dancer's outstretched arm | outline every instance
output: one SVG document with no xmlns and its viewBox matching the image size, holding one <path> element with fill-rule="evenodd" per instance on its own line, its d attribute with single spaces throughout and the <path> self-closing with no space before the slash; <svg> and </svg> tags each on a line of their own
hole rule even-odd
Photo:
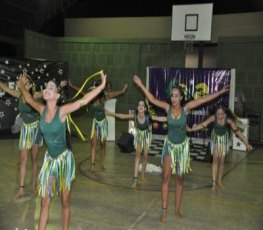
<svg viewBox="0 0 263 230">
<path fill-rule="evenodd" d="M 241 141 L 245 144 L 248 151 L 251 151 L 253 148 L 249 143 L 247 139 L 243 134 L 239 128 L 237 126 L 235 122 L 236 121 L 234 121 L 231 119 L 227 119 L 227 121 L 231 128 Z"/>
<path fill-rule="evenodd" d="M 166 111 L 168 110 L 169 106 L 170 105 L 166 102 L 160 100 L 154 97 L 150 92 L 142 83 L 140 78 L 136 75 L 134 75 L 133 80 L 136 85 L 141 89 L 147 98 L 150 102 L 158 107 L 162 108 Z"/>
<path fill-rule="evenodd" d="M 31 94 L 26 90 L 26 85 L 28 81 L 27 76 L 26 74 L 20 74 L 18 81 L 17 79 L 17 84 L 21 91 L 26 102 L 27 103 L 31 106 L 37 111 L 41 114 L 44 108 L 44 105 L 40 102 L 35 100 Z"/>
<path fill-rule="evenodd" d="M 63 105 L 60 109 L 60 113 L 61 121 L 65 121 L 67 114 L 68 114 L 77 110 L 83 106 L 87 104 L 94 98 L 104 89 L 106 81 L 106 74 L 105 76 L 103 72 L 101 72 L 101 79 L 102 81 L 100 85 L 89 92 L 81 99 L 78 100 L 74 102 Z M 29 104 L 36 110 L 41 114 L 44 108 L 44 106 L 42 103 L 35 101 L 31 94 L 25 89 L 25 87 L 27 80 L 25 75 L 20 75 L 19 79 L 17 83 L 20 88 L 27 103 Z"/>
<path fill-rule="evenodd" d="M 192 128 L 188 128 L 188 132 L 193 132 L 206 128 L 210 123 L 214 122 L 214 116 L 210 115 L 212 116 L 210 116 L 204 121 L 198 124 L 193 126 Z"/>
<path fill-rule="evenodd" d="M 102 70 L 101 73 L 101 84 L 95 88 L 91 91 L 85 94 L 83 98 L 71 103 L 66 104 L 60 107 L 60 114 L 62 121 L 64 116 L 64 118 L 65 118 L 67 114 L 71 113 L 77 110 L 83 106 L 86 105 L 93 99 L 101 92 L 102 92 L 105 86 L 106 82 L 106 74 L 105 76 Z"/>
<path fill-rule="evenodd" d="M 135 115 L 131 113 L 132 114 L 128 114 L 114 113 L 107 110 L 105 110 L 106 114 L 110 116 L 113 116 L 120 119 L 134 119 Z"/>
<path fill-rule="evenodd" d="M 68 84 L 71 88 L 78 92 L 80 89 L 81 88 L 76 87 L 78 86 L 73 85 L 71 81 L 69 81 Z M 82 90 L 80 93 L 84 96 L 85 94 Z"/>
<path fill-rule="evenodd" d="M 185 107 L 188 110 L 190 110 L 195 108 L 201 105 L 213 100 L 218 97 L 229 91 L 230 89 L 229 85 L 225 86 L 220 90 L 211 94 L 206 95 L 202 97 L 191 101 L 186 104 Z"/>
<path fill-rule="evenodd" d="M 151 119 L 155 121 L 164 122 L 168 121 L 167 120 L 167 117 L 165 116 L 151 116 Z"/>
<path fill-rule="evenodd" d="M 128 85 L 129 84 L 125 84 L 123 88 L 121 89 L 123 90 L 109 92 L 105 92 L 106 98 L 107 99 L 115 98 L 123 94 L 127 91 Z"/>
<path fill-rule="evenodd" d="M 21 94 L 22 93 L 18 90 L 10 89 L 5 83 L 1 82 L 0 83 L 0 88 L 5 92 L 16 98 L 20 98 L 19 97 Z"/>
</svg>

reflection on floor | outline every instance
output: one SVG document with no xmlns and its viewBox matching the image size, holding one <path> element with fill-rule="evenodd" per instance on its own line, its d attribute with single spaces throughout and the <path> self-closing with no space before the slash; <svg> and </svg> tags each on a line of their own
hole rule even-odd
<svg viewBox="0 0 263 230">
<path fill-rule="evenodd" d="M 159 225 L 159 211 L 161 206 L 160 197 L 161 173 L 147 173 L 147 182 L 139 181 L 138 189 L 134 190 L 131 188 L 133 173 L 134 154 L 121 153 L 115 142 L 107 142 L 106 171 L 99 170 L 99 147 L 97 156 L 95 172 L 91 174 L 87 172 L 90 164 L 90 143 L 81 141 L 77 137 L 72 138 L 73 149 L 77 166 L 76 179 L 73 185 L 71 200 L 71 217 L 70 228 L 75 230 L 96 229 L 188 229 L 262 229 L 263 199 L 262 193 L 263 189 L 263 147 L 259 146 L 250 154 L 240 151 L 231 151 L 226 160 L 224 181 L 225 189 L 212 193 L 209 188 L 211 184 L 211 164 L 206 162 L 191 161 L 192 172 L 185 177 L 185 191 L 182 203 L 182 211 L 185 217 L 179 220 L 174 218 L 174 179 L 171 180 L 167 224 Z M 1 139 L 0 144 L 0 160 L 1 164 L 0 171 L 0 230 L 12 230 L 37 229 L 37 225 L 40 206 L 40 198 L 31 196 L 30 175 L 31 164 L 28 158 L 26 189 L 28 196 L 23 199 L 15 200 L 14 196 L 18 187 L 18 139 Z M 60 197 L 55 197 L 51 204 L 49 224 L 47 229 L 52 230 L 61 229 L 61 206 Z M 160 158 L 155 156 L 149 156 L 149 163 L 160 167 Z M 43 160 L 44 147 L 39 151 L 39 168 Z"/>
</svg>

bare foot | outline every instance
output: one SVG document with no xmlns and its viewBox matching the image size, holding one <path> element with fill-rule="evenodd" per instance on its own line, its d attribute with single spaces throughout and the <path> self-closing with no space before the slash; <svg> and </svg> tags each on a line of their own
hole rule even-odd
<svg viewBox="0 0 263 230">
<path fill-rule="evenodd" d="M 36 186 L 33 186 L 32 191 L 33 189 L 33 194 L 36 195 L 37 195 L 37 190 Z"/>
<path fill-rule="evenodd" d="M 167 218 L 167 208 L 161 208 L 161 212 L 160 223 L 163 224 L 166 222 Z"/>
<path fill-rule="evenodd" d="M 217 184 L 217 188 L 220 189 L 224 189 L 225 188 L 222 184 L 221 182 Z"/>
<path fill-rule="evenodd" d="M 148 180 L 144 177 L 146 176 L 141 176 L 141 180 L 144 182 L 146 182 Z"/>
<path fill-rule="evenodd" d="M 93 162 L 90 166 L 89 170 L 88 171 L 89 173 L 93 173 L 95 168 L 95 164 Z"/>
<path fill-rule="evenodd" d="M 213 184 L 211 188 L 211 191 L 214 192 L 216 191 L 216 185 Z"/>
<path fill-rule="evenodd" d="M 16 198 L 19 198 L 25 196 L 24 187 L 25 186 L 20 186 L 19 190 L 16 195 Z"/>
<path fill-rule="evenodd" d="M 134 177 L 134 182 L 133 180 L 132 188 L 136 189 L 137 185 L 138 177 Z"/>
<path fill-rule="evenodd" d="M 175 216 L 178 220 L 179 219 L 183 217 L 180 211 L 176 211 Z"/>
<path fill-rule="evenodd" d="M 216 191 L 216 180 L 212 180 L 212 184 L 211 191 L 214 192 Z"/>
</svg>

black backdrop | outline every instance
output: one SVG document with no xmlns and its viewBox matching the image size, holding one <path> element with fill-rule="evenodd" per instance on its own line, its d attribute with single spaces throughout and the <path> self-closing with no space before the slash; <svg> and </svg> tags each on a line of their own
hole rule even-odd
<svg viewBox="0 0 263 230">
<path fill-rule="evenodd" d="M 13 89 L 17 89 L 16 81 L 20 73 L 26 72 L 33 80 L 37 87 L 36 86 L 37 91 L 41 90 L 45 88 L 45 84 L 51 79 L 55 79 L 59 82 L 63 80 L 68 80 L 68 66 L 66 62 L 61 62 L 42 60 L 30 59 L 14 58 L 0 57 L 0 81 L 7 83 L 9 87 Z M 19 112 L 18 109 L 18 100 L 15 98 L 4 92 L 0 88 L 0 131 L 1 137 L 6 136 L 6 134 L 11 134 L 11 127 L 14 123 L 17 116 Z"/>
</svg>

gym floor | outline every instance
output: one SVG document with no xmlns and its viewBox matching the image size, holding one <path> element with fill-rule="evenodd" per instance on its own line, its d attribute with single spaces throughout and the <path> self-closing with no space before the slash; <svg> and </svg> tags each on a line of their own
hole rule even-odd
<svg viewBox="0 0 263 230">
<path fill-rule="evenodd" d="M 183 219 L 176 219 L 174 213 L 174 178 L 171 179 L 167 223 L 159 224 L 161 201 L 161 174 L 157 170 L 153 172 L 147 172 L 147 182 L 140 181 L 136 190 L 131 188 L 133 175 L 134 153 L 121 153 L 115 141 L 108 142 L 105 166 L 106 171 L 99 171 L 99 147 L 97 151 L 97 159 L 94 173 L 87 173 L 90 162 L 90 141 L 84 142 L 72 133 L 72 143 L 76 164 L 76 179 L 73 184 L 71 196 L 71 212 L 70 229 L 78 230 L 91 229 L 108 229 L 112 230 L 123 229 L 200 229 L 204 230 L 219 229 L 262 229 L 263 223 L 263 176 L 263 146 L 257 145 L 251 153 L 235 150 L 231 150 L 225 161 L 225 172 L 223 180 L 224 189 L 214 192 L 210 192 L 211 180 L 211 163 L 196 161 L 191 161 L 192 172 L 185 177 L 185 190 L 181 206 Z M 18 139 L 0 139 L 0 158 L 1 162 L 0 173 L 0 230 L 28 230 L 37 229 L 40 207 L 40 198 L 32 196 L 30 178 L 31 171 L 30 158 L 28 158 L 26 185 L 26 196 L 19 199 L 14 198 L 18 188 Z M 50 208 L 48 230 L 54 230 L 61 229 L 61 202 L 60 197 L 55 197 L 52 201 Z M 92 123 L 81 117 L 75 121 L 81 127 L 85 127 L 83 132 L 88 139 L 90 127 L 84 125 Z M 128 129 L 125 122 L 116 122 L 116 138 L 124 131 Z M 158 169 L 160 165 L 160 158 L 156 156 L 149 156 L 149 166 L 154 166 Z M 43 161 L 45 147 L 40 147 L 38 158 L 40 168 Z"/>
</svg>

